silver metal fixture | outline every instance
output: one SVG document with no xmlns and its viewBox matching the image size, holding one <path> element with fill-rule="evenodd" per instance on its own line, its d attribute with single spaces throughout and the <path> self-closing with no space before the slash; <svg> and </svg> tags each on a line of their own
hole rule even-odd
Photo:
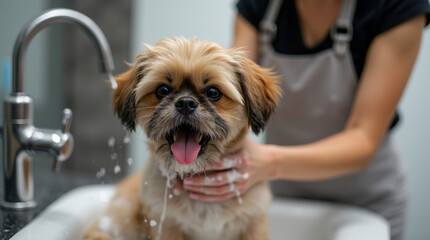
<svg viewBox="0 0 430 240">
<path fill-rule="evenodd" d="M 5 191 L 1 206 L 5 208 L 18 209 L 35 208 L 32 160 L 36 154 L 47 154 L 54 157 L 54 170 L 58 171 L 61 162 L 65 161 L 71 155 L 74 144 L 73 138 L 69 131 L 72 118 L 72 110 L 64 109 L 63 114 L 62 129 L 55 130 L 36 128 L 33 124 L 33 99 L 24 93 L 24 57 L 26 49 L 31 40 L 40 30 L 57 23 L 68 23 L 76 25 L 85 31 L 95 43 L 101 64 L 101 71 L 107 73 L 112 82 L 112 74 L 114 67 L 109 45 L 102 31 L 90 18 L 78 12 L 67 9 L 54 9 L 44 13 L 27 24 L 19 34 L 14 46 L 13 59 L 12 92 L 4 100 L 4 124 L 2 132 L 3 142 L 4 186 Z M 111 86 L 115 88 L 114 81 Z"/>
</svg>

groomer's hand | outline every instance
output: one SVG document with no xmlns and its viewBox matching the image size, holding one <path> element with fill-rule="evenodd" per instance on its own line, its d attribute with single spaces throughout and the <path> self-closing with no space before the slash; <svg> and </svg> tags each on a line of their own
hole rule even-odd
<svg viewBox="0 0 430 240">
<path fill-rule="evenodd" d="M 205 170 L 207 175 L 189 177 L 185 178 L 182 183 L 178 182 L 174 188 L 174 193 L 177 195 L 181 194 L 184 189 L 188 190 L 190 198 L 201 201 L 212 202 L 217 202 L 226 200 L 234 197 L 238 197 L 257 183 L 271 178 L 271 167 L 268 159 L 268 147 L 265 145 L 258 144 L 247 138 L 244 144 L 243 148 L 237 153 L 233 155 L 223 156 L 220 162 Z"/>
</svg>

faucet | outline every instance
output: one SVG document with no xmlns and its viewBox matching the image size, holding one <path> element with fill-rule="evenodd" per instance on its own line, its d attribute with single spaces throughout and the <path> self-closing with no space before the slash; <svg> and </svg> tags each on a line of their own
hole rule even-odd
<svg viewBox="0 0 430 240">
<path fill-rule="evenodd" d="M 33 157 L 38 154 L 47 154 L 54 157 L 54 171 L 58 171 L 61 163 L 69 158 L 73 150 L 74 143 L 72 135 L 69 131 L 72 118 L 72 110 L 65 108 L 63 114 L 62 129 L 58 130 L 37 128 L 33 125 L 33 99 L 24 92 L 24 57 L 26 49 L 33 37 L 41 30 L 53 24 L 62 23 L 68 23 L 79 26 L 93 41 L 97 47 L 101 71 L 107 73 L 111 82 L 112 88 L 116 88 L 116 83 L 113 79 L 112 73 L 114 69 L 113 61 L 109 45 L 102 31 L 90 18 L 76 11 L 67 9 L 53 9 L 43 13 L 25 26 L 21 31 L 16 40 L 13 51 L 12 84 L 12 92 L 4 98 L 4 125 L 1 133 L 3 140 L 4 188 L 4 195 L 0 204 L 3 208 L 14 209 L 27 209 L 35 207 L 32 161 Z"/>
</svg>

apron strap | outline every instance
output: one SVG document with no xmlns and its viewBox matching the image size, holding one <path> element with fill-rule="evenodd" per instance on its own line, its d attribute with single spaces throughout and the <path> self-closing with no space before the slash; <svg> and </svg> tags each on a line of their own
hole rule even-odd
<svg viewBox="0 0 430 240">
<path fill-rule="evenodd" d="M 355 11 L 356 0 L 343 0 L 342 7 L 340 14 L 336 21 L 335 26 L 332 27 L 330 32 L 332 40 L 334 41 L 333 46 L 336 55 L 341 56 L 345 56 L 349 49 L 349 42 L 351 41 L 353 34 L 353 26 L 352 24 Z"/>
<path fill-rule="evenodd" d="M 332 27 L 330 31 L 331 37 L 333 41 L 333 47 L 336 55 L 340 56 L 344 56 L 348 52 L 349 48 L 349 42 L 351 41 L 353 34 L 353 28 L 352 24 L 355 11 L 356 0 L 343 0 L 341 11 L 339 16 L 336 21 L 335 26 Z M 260 43 L 264 46 L 268 46 L 272 43 L 276 36 L 277 30 L 276 20 L 278 16 L 283 0 L 270 0 L 267 9 L 259 27 L 260 29 Z"/>
<path fill-rule="evenodd" d="M 259 27 L 260 29 L 260 42 L 265 45 L 270 45 L 275 38 L 276 37 L 277 29 L 276 20 L 279 14 L 283 0 L 270 0 L 267 9 Z"/>
</svg>

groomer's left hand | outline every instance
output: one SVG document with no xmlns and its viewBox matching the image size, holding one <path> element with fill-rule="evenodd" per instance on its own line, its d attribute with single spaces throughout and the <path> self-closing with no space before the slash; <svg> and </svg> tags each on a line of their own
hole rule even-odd
<svg viewBox="0 0 430 240">
<path fill-rule="evenodd" d="M 183 189 L 188 190 L 190 198 L 201 201 L 212 202 L 217 202 L 226 200 L 235 197 L 244 193 L 254 185 L 259 182 L 270 178 L 270 165 L 267 160 L 267 146 L 256 143 L 249 139 L 246 139 L 243 147 L 238 153 L 231 155 L 223 156 L 219 163 L 215 164 L 206 170 L 207 175 L 189 177 L 185 178 L 182 183 L 178 182 L 174 187 L 174 193 L 177 195 L 181 194 Z"/>
</svg>

